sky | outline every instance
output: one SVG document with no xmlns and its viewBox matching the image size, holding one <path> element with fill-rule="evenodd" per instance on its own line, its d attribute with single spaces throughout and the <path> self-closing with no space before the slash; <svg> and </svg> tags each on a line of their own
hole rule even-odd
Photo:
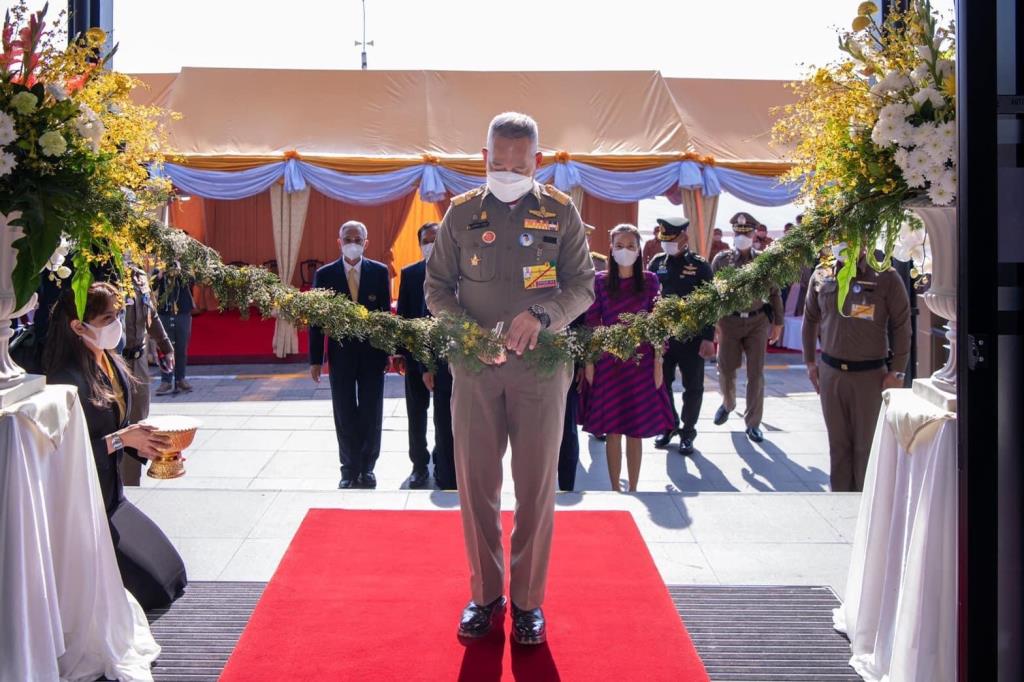
<svg viewBox="0 0 1024 682">
<path fill-rule="evenodd" d="M 369 69 L 509 70 L 659 70 L 668 77 L 799 79 L 812 64 L 825 64 L 837 57 L 836 29 L 849 26 L 860 0 L 519 0 L 510 3 L 491 0 L 366 0 L 366 39 L 375 43 L 367 48 Z M 176 72 L 183 66 L 319 69 L 359 69 L 361 49 L 354 44 L 363 39 L 363 2 L 356 0 L 114 0 L 114 41 L 120 44 L 113 66 L 129 73 Z M 728 227 L 728 217 L 745 209 L 776 232 L 799 211 L 794 207 L 754 207 L 722 194 L 717 224 Z M 640 223 L 646 232 L 658 216 L 680 211 L 663 199 L 641 202 Z M 953 0 L 933 0 L 933 7 L 948 16 L 953 12 Z"/>
</svg>

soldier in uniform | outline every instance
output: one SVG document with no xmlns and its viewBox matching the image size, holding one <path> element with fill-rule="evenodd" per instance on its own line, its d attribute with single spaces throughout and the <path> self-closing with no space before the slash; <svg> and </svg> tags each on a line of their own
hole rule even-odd
<svg viewBox="0 0 1024 682">
<path fill-rule="evenodd" d="M 679 452 L 685 456 L 693 453 L 693 442 L 697 435 L 696 424 L 701 410 L 704 388 L 704 360 L 714 355 L 714 326 L 706 326 L 700 335 L 686 340 L 671 338 L 663 358 L 664 385 L 668 393 L 674 419 L 674 429 L 665 433 L 654 442 L 657 448 L 667 448 L 676 434 L 680 436 Z M 660 229 L 656 232 L 663 251 L 652 259 L 648 268 L 658 276 L 661 284 L 661 295 L 684 297 L 705 282 L 710 281 L 713 276 L 710 264 L 688 248 L 688 219 L 679 217 L 658 220 Z M 672 386 L 677 366 L 681 372 L 683 386 L 682 407 L 682 429 L 680 429 L 680 415 L 675 406 Z"/>
<path fill-rule="evenodd" d="M 561 331 L 589 307 L 594 298 L 594 272 L 582 221 L 570 198 L 553 187 L 538 185 L 532 178 L 541 160 L 536 122 L 525 114 L 503 113 L 492 120 L 483 154 L 488 184 L 454 198 L 444 218 L 427 269 L 425 291 L 431 314 L 466 314 L 487 330 L 503 323 L 507 356 L 480 358 L 486 366 L 478 373 L 453 365 L 453 430 L 460 505 L 471 578 L 472 599 L 462 613 L 459 636 L 473 638 L 484 636 L 505 608 L 501 520 L 502 456 L 511 441 L 511 467 L 517 501 L 511 551 L 510 578 L 514 640 L 522 644 L 538 644 L 546 640 L 543 604 L 552 536 L 557 458 L 562 435 L 566 393 L 572 378 L 572 368 L 564 365 L 549 375 L 537 374 L 522 356 L 535 345 L 540 330 Z"/>
<path fill-rule="evenodd" d="M 150 338 L 154 340 L 163 358 L 165 372 L 174 370 L 174 349 L 159 317 L 146 272 L 133 263 L 126 254 L 126 267 L 132 283 L 132 297 L 125 300 L 125 345 L 121 353 L 137 381 L 131 383 L 131 410 L 129 416 L 129 423 L 137 423 L 148 416 L 150 405 L 150 381 L 147 352 L 147 345 Z M 121 472 L 123 483 L 130 486 L 138 486 L 141 478 L 142 463 L 134 457 L 124 457 L 121 462 Z"/>
<path fill-rule="evenodd" d="M 719 320 L 717 327 L 719 348 L 717 361 L 723 400 L 713 420 L 716 425 L 724 424 L 736 406 L 736 375 L 745 355 L 747 367 L 746 409 L 744 415 L 747 437 L 757 443 L 764 441 L 760 427 L 763 414 L 764 392 L 764 361 L 768 342 L 777 343 L 782 337 L 784 311 L 779 288 L 772 287 L 763 300 L 758 301 L 752 309 L 734 313 Z M 742 267 L 758 256 L 759 252 L 753 248 L 752 234 L 759 223 L 747 212 L 739 212 L 730 219 L 735 234 L 733 248 L 719 253 L 712 263 L 713 273 L 728 267 Z"/>
<path fill-rule="evenodd" d="M 882 400 L 882 390 L 903 387 L 903 377 L 911 347 L 910 302 L 904 283 L 896 270 L 876 271 L 867 264 L 863 250 L 841 314 L 838 308 L 836 275 L 846 256 L 846 244 L 833 246 L 834 261 L 815 268 L 807 293 L 802 334 L 803 352 L 809 378 L 820 397 L 829 440 L 831 490 L 836 491 L 861 491 Z M 820 366 L 816 360 L 816 347 L 819 336 L 822 350 Z"/>
</svg>

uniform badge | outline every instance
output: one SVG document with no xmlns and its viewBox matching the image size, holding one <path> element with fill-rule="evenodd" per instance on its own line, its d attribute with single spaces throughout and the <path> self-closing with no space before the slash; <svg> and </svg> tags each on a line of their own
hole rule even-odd
<svg viewBox="0 0 1024 682">
<path fill-rule="evenodd" d="M 473 267 L 477 267 L 480 263 L 480 259 L 478 255 L 474 254 L 470 259 L 470 263 Z"/>
<path fill-rule="evenodd" d="M 868 320 L 873 321 L 875 314 L 875 305 L 871 305 L 853 304 L 851 308 L 851 317 L 858 319 Z"/>
<path fill-rule="evenodd" d="M 496 234 L 494 231 L 488 230 L 481 235 L 481 241 L 486 244 L 493 244 L 496 239 Z"/>
<path fill-rule="evenodd" d="M 853 293 L 858 294 L 863 290 L 863 287 L 858 283 L 857 283 L 852 286 Z"/>
<path fill-rule="evenodd" d="M 549 288 L 557 286 L 557 271 L 555 261 L 548 262 L 536 265 L 523 267 L 524 289 L 536 289 Z"/>
<path fill-rule="evenodd" d="M 542 219 L 546 219 L 556 217 L 556 213 L 548 211 L 542 207 L 539 209 L 531 209 L 529 213 L 538 217 Z"/>
<path fill-rule="evenodd" d="M 529 233 L 524 233 L 520 235 L 519 240 L 520 245 L 524 247 L 530 247 L 534 242 L 534 237 Z"/>
<path fill-rule="evenodd" d="M 664 275 L 668 274 L 668 268 L 664 266 L 660 266 L 656 272 L 656 274 L 660 275 Z"/>
<path fill-rule="evenodd" d="M 524 219 L 524 228 L 528 229 L 550 231 L 558 231 L 559 227 L 559 223 L 543 219 Z"/>
</svg>

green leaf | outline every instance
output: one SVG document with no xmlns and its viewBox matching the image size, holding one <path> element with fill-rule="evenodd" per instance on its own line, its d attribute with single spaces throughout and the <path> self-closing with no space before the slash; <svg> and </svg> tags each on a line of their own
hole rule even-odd
<svg viewBox="0 0 1024 682">
<path fill-rule="evenodd" d="M 79 320 L 83 320 L 86 306 L 88 291 L 93 279 L 92 273 L 87 259 L 85 255 L 85 249 L 79 248 L 74 255 L 73 260 L 75 271 L 72 280 L 72 289 L 74 292 L 77 314 Z"/>
<path fill-rule="evenodd" d="M 837 275 L 838 291 L 838 296 L 837 303 L 840 314 L 843 314 L 843 312 L 850 285 L 856 271 L 857 263 L 857 259 L 848 257 Z M 853 245 L 849 245 L 844 253 L 848 254 L 855 253 Z"/>
</svg>

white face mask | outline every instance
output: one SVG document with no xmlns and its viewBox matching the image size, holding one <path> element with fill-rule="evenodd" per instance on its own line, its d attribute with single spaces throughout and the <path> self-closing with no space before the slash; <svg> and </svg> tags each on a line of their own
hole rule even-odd
<svg viewBox="0 0 1024 682">
<path fill-rule="evenodd" d="M 348 243 L 343 245 L 342 250 L 344 257 L 350 260 L 357 260 L 362 257 L 364 250 L 364 244 Z"/>
<path fill-rule="evenodd" d="M 673 241 L 669 242 L 662 241 L 661 246 L 662 250 L 669 256 L 673 256 L 677 255 L 680 251 L 680 247 L 678 243 Z"/>
<path fill-rule="evenodd" d="M 122 338 L 123 327 L 120 319 L 116 319 L 105 327 L 96 327 L 87 323 L 82 324 L 89 332 L 88 342 L 97 348 L 104 350 L 110 350 L 116 348 Z"/>
<path fill-rule="evenodd" d="M 743 251 L 750 249 L 753 244 L 752 238 L 746 235 L 735 235 L 733 242 L 734 247 L 738 250 Z"/>
<path fill-rule="evenodd" d="M 831 246 L 833 255 L 836 260 L 840 260 L 844 251 L 848 248 L 847 242 L 842 242 Z"/>
<path fill-rule="evenodd" d="M 511 203 L 517 200 L 533 189 L 533 177 L 506 171 L 487 171 L 487 185 L 490 191 L 502 202 Z"/>
<path fill-rule="evenodd" d="M 434 244 L 432 243 L 421 244 L 421 251 L 423 259 L 425 260 L 429 259 L 433 249 Z"/>
<path fill-rule="evenodd" d="M 626 267 L 632 266 L 636 261 L 639 255 L 637 251 L 626 248 L 617 248 L 612 251 L 613 257 L 617 264 Z"/>
</svg>

